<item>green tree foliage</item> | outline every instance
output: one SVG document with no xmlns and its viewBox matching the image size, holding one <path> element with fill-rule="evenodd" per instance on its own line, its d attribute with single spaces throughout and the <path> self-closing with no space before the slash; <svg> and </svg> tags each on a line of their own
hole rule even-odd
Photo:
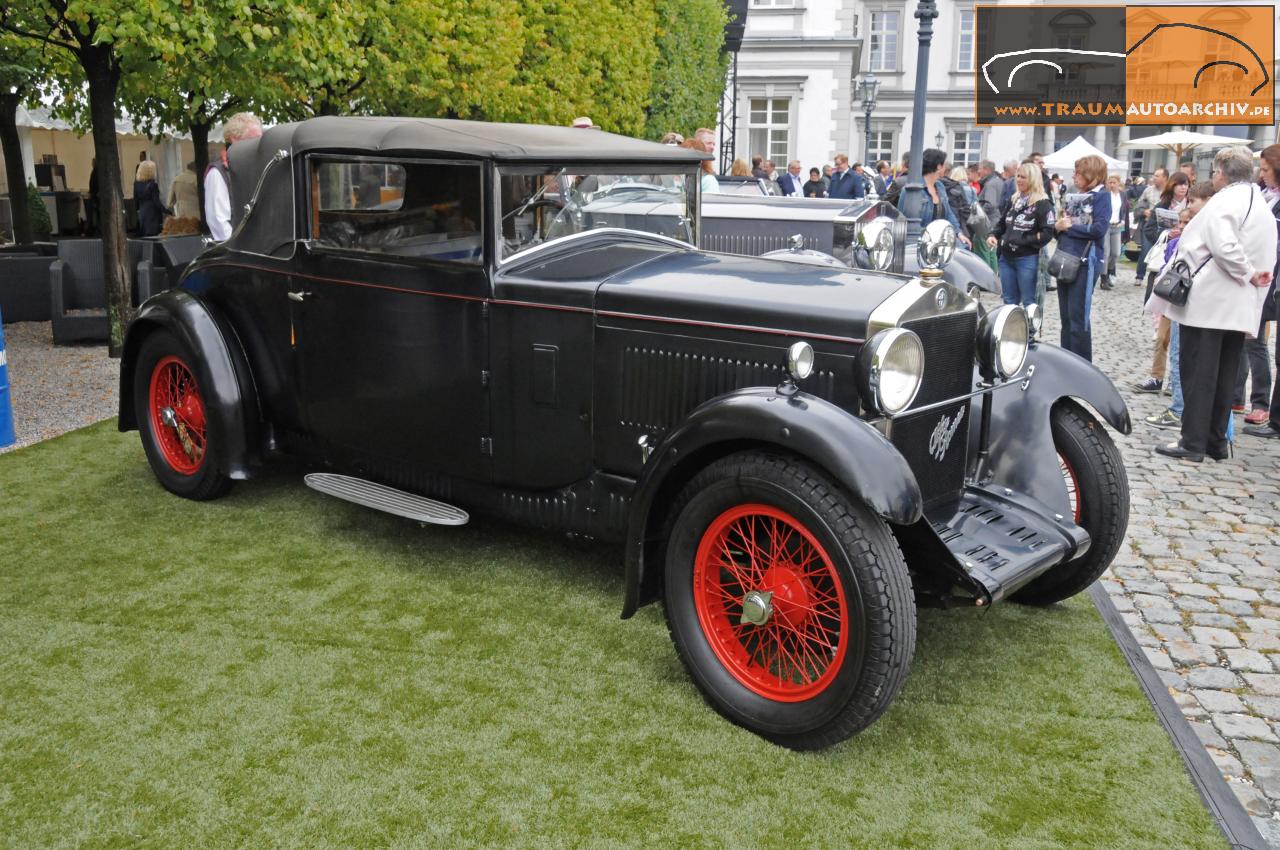
<svg viewBox="0 0 1280 850">
<path fill-rule="evenodd" d="M 52 230 L 52 223 L 46 206 L 35 185 L 28 183 L 25 191 L 32 234 L 37 241 L 46 241 L 51 238 Z M 17 192 L 11 193 L 11 197 L 20 197 L 21 189 Z M 10 206 L 16 207 L 17 203 Z"/>
<path fill-rule="evenodd" d="M 130 281 L 125 268 L 125 240 L 120 166 L 115 130 L 118 90 L 123 69 L 114 43 L 146 38 L 159 26 L 179 26 L 182 8 L 175 0 L 151 0 L 150 4 L 137 6 L 127 0 L 10 0 L 0 7 L 0 29 L 61 52 L 78 65 L 86 85 L 88 112 L 98 165 L 100 213 L 103 238 L 104 274 L 109 326 L 108 350 L 113 357 L 122 354 L 124 332 L 133 316 Z"/>
<path fill-rule="evenodd" d="M 11 197 L 10 207 L 12 219 L 14 240 L 19 243 L 30 243 L 33 238 L 33 219 L 28 213 L 27 205 L 19 202 L 26 179 L 21 146 L 16 124 L 17 109 L 21 104 L 37 102 L 53 73 L 55 57 L 50 56 L 51 51 L 32 41 L 0 30 L 0 149 L 5 159 L 6 181 Z"/>
<path fill-rule="evenodd" d="M 657 24 L 657 56 L 649 93 L 645 134 L 654 140 L 671 131 L 689 135 L 699 127 L 714 128 L 730 56 L 721 52 L 727 15 L 722 0 L 656 0 Z"/>
<path fill-rule="evenodd" d="M 639 136 L 644 128 L 644 107 L 647 102 L 657 50 L 654 40 L 657 20 L 652 0 L 544 0 L 524 4 L 525 48 L 519 64 L 515 86 L 523 106 L 518 115 L 506 116 L 502 119 L 555 124 L 566 123 L 578 115 L 587 115 L 606 130 Z"/>
</svg>

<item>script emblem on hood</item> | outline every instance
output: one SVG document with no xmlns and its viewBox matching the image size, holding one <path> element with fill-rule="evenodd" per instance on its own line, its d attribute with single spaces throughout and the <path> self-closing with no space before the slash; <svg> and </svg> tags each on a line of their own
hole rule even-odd
<svg viewBox="0 0 1280 850">
<path fill-rule="evenodd" d="M 929 441 L 929 451 L 936 461 L 942 461 L 947 452 L 964 416 L 965 408 L 961 407 L 952 418 L 944 414 L 934 428 Z"/>
</svg>

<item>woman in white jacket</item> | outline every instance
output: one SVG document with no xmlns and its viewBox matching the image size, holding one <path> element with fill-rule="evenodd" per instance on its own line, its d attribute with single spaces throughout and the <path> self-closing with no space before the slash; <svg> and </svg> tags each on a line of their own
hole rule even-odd
<svg viewBox="0 0 1280 850">
<path fill-rule="evenodd" d="M 1254 333 L 1258 327 L 1276 260 L 1276 223 L 1257 185 L 1253 183 L 1253 157 L 1246 147 L 1228 147 L 1215 155 L 1213 179 L 1217 192 L 1183 230 L 1176 257 L 1185 260 L 1194 274 L 1188 302 L 1183 306 L 1168 305 L 1166 315 L 1180 326 L 1181 379 L 1185 401 L 1180 441 L 1155 447 L 1157 453 L 1200 463 L 1206 455 L 1221 461 L 1228 456 L 1227 430 L 1239 361 L 1246 334 Z"/>
</svg>

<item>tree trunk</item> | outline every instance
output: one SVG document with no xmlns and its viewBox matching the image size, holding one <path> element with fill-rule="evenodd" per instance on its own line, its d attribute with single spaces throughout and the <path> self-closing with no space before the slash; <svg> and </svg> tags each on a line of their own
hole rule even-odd
<svg viewBox="0 0 1280 850">
<path fill-rule="evenodd" d="M 199 216 L 203 231 L 208 233 L 208 226 L 205 216 L 205 200 L 204 177 L 206 169 L 209 163 L 208 148 L 208 140 L 211 127 L 209 123 L 193 123 L 189 127 L 192 138 L 196 168 L 199 205 Z"/>
<path fill-rule="evenodd" d="M 16 112 L 22 95 L 15 93 L 2 93 L 0 97 L 0 148 L 5 159 L 7 180 L 15 242 L 28 245 L 33 239 L 28 201 L 27 185 L 20 141 L 16 125 Z"/>
<path fill-rule="evenodd" d="M 125 332 L 134 315 L 131 299 L 131 277 L 126 268 L 126 239 L 124 223 L 121 167 L 115 129 L 116 99 L 120 73 L 110 44 L 89 46 L 77 51 L 88 83 L 91 123 L 99 184 L 100 221 L 103 244 L 104 274 L 109 325 L 109 357 L 121 357 Z"/>
</svg>

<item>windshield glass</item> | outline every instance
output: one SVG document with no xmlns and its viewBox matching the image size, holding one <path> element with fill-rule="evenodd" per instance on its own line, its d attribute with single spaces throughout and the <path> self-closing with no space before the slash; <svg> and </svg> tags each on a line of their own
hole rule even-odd
<svg viewBox="0 0 1280 850">
<path fill-rule="evenodd" d="M 612 170 L 571 166 L 499 169 L 501 224 L 500 259 L 509 258 L 531 247 L 590 229 L 617 227 L 670 237 L 696 245 L 695 215 L 698 181 L 695 171 L 675 172 L 668 169 L 648 171 L 636 168 Z"/>
</svg>

